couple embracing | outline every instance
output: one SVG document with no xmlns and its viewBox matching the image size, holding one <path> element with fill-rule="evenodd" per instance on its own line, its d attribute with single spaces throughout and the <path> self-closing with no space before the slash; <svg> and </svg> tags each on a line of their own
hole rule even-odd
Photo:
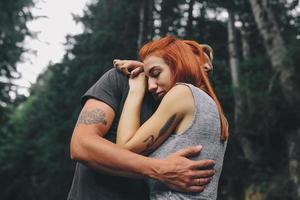
<svg viewBox="0 0 300 200">
<path fill-rule="evenodd" d="M 78 161 L 76 167 L 72 185 L 68 198 L 70 200 L 119 200 L 149 199 L 153 200 L 192 199 L 214 200 L 217 196 L 218 183 L 222 168 L 228 135 L 228 125 L 219 101 L 211 85 L 208 75 L 212 69 L 212 49 L 206 45 L 201 45 L 194 41 L 177 39 L 173 36 L 167 36 L 158 40 L 147 43 L 141 49 L 139 53 L 142 62 L 127 60 L 114 60 L 114 64 L 119 70 L 111 69 L 100 78 L 86 93 L 82 98 L 83 107 L 72 135 L 71 144 L 71 158 Z M 139 178 L 147 178 L 146 184 Z"/>
</svg>

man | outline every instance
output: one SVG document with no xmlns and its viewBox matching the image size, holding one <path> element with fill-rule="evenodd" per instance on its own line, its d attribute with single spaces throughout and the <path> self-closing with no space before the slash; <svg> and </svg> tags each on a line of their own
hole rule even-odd
<svg viewBox="0 0 300 200">
<path fill-rule="evenodd" d="M 114 144 L 116 137 L 117 128 L 120 115 L 129 89 L 128 78 L 115 69 L 111 69 L 102 76 L 95 85 L 90 88 L 82 98 L 82 103 L 83 107 L 72 135 L 71 144 L 71 158 L 79 162 L 77 163 L 71 189 L 69 193 L 68 200 L 133 200 L 141 200 L 148 199 L 148 193 L 147 188 L 141 180 L 131 178 L 151 178 L 156 179 L 164 183 L 172 189 L 187 192 L 201 192 L 210 181 L 214 173 L 214 169 L 210 169 L 215 163 L 211 160 L 193 161 L 186 158 L 199 153 L 202 147 L 193 147 L 184 149 L 161 160 L 151 158 L 136 154 L 121 148 Z M 157 106 L 153 99 L 150 95 L 146 95 L 144 99 L 141 115 L 141 121 L 142 123 L 150 117 Z"/>
</svg>

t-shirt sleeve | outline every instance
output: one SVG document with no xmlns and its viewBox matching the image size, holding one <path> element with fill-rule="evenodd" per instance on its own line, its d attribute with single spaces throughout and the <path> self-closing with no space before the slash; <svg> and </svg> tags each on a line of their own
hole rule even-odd
<svg viewBox="0 0 300 200">
<path fill-rule="evenodd" d="M 83 106 L 87 100 L 91 98 L 96 99 L 102 101 L 110 106 L 115 112 L 117 111 L 121 101 L 123 95 L 128 87 L 128 78 L 114 68 L 108 71 L 81 97 L 81 105 Z"/>
</svg>

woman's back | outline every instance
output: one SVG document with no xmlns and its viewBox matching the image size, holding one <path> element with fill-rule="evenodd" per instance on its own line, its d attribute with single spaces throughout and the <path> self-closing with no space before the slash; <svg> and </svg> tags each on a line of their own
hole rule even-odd
<svg viewBox="0 0 300 200">
<path fill-rule="evenodd" d="M 212 200 L 216 199 L 217 195 L 218 183 L 222 168 L 224 155 L 227 143 L 228 142 L 222 142 L 220 138 L 220 116 L 216 105 L 212 98 L 204 92 L 191 84 L 180 83 L 189 87 L 193 95 L 194 101 L 195 112 L 191 123 L 184 131 L 177 134 L 170 135 L 168 139 L 149 156 L 160 158 L 166 157 L 170 154 L 186 147 L 202 144 L 203 148 L 200 154 L 192 159 L 199 160 L 206 158 L 215 160 L 216 164 L 214 168 L 216 172 L 212 180 L 205 188 L 203 192 L 199 193 L 191 193 L 189 194 L 172 191 L 158 181 L 153 180 L 149 180 L 150 193 L 150 197 L 152 200 L 157 199 L 161 200 L 164 199 L 172 200 L 183 199 L 195 199 Z"/>
</svg>

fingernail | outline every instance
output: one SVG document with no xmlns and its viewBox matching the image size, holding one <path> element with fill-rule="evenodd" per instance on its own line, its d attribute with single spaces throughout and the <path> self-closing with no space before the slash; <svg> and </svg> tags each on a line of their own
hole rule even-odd
<svg viewBox="0 0 300 200">
<path fill-rule="evenodd" d="M 197 147 L 200 151 L 202 149 L 202 145 L 198 145 Z"/>
</svg>

